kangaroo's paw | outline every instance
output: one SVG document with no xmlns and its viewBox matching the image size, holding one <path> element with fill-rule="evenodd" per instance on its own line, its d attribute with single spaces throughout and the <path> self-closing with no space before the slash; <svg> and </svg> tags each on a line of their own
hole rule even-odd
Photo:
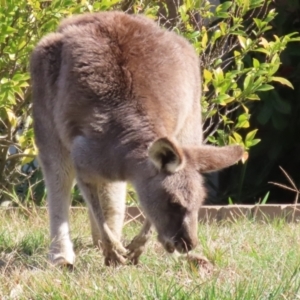
<svg viewBox="0 0 300 300">
<path fill-rule="evenodd" d="M 103 251 L 105 259 L 105 265 L 108 266 L 116 266 L 121 264 L 125 264 L 127 260 L 126 258 L 126 254 L 127 250 L 120 244 L 112 246 L 111 248 L 111 245 L 103 246 Z"/>
<path fill-rule="evenodd" d="M 50 263 L 55 266 L 66 266 L 72 268 L 75 262 L 75 254 L 73 250 L 73 247 L 72 242 L 68 241 L 63 243 L 62 242 L 58 243 L 56 242 L 52 243 L 51 248 L 50 246 L 49 257 Z"/>
<path fill-rule="evenodd" d="M 130 243 L 130 244 L 126 246 L 127 250 L 127 257 L 131 262 L 131 263 L 135 265 L 138 264 L 139 258 L 140 256 L 143 252 L 145 248 L 147 240 L 149 239 L 144 236 L 136 236 Z"/>
</svg>

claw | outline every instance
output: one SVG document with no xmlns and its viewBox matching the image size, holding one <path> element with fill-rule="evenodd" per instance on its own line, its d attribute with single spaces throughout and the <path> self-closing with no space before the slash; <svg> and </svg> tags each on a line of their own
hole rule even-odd
<svg viewBox="0 0 300 300">
<path fill-rule="evenodd" d="M 115 251 L 114 250 L 110 252 L 109 255 L 105 256 L 105 265 L 108 266 L 116 266 L 122 264 L 122 265 L 126 264 L 126 258 L 123 256 L 119 254 Z"/>
<path fill-rule="evenodd" d="M 139 260 L 140 255 L 141 255 L 145 248 L 145 240 L 141 238 L 137 237 L 135 237 L 130 243 L 130 244 L 126 246 L 127 252 L 127 256 L 126 254 L 127 259 L 131 261 L 132 264 L 137 265 Z"/>
<path fill-rule="evenodd" d="M 127 252 L 127 259 L 131 261 L 131 263 L 135 265 L 138 264 L 139 258 L 143 251 L 144 251 L 146 244 L 149 239 L 151 235 L 151 222 L 147 219 L 146 219 L 143 225 L 143 227 L 139 234 L 133 238 L 133 240 L 126 246 Z"/>
</svg>

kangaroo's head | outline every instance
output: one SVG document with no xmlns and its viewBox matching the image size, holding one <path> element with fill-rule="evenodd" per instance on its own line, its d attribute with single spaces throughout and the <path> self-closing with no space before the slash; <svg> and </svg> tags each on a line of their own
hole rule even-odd
<svg viewBox="0 0 300 300">
<path fill-rule="evenodd" d="M 166 250 L 171 253 L 176 250 L 182 253 L 187 252 L 194 248 L 197 243 L 197 235 L 198 211 L 202 203 L 205 196 L 205 190 L 203 186 L 201 173 L 215 171 L 229 166 L 235 163 L 242 157 L 243 151 L 240 146 L 212 147 L 204 145 L 200 147 L 181 148 L 167 138 L 160 138 L 153 143 L 149 149 L 149 163 L 155 171 L 151 172 L 151 176 L 145 177 L 138 184 L 137 189 L 141 203 L 147 216 L 155 227 L 158 233 L 158 238 Z"/>
</svg>

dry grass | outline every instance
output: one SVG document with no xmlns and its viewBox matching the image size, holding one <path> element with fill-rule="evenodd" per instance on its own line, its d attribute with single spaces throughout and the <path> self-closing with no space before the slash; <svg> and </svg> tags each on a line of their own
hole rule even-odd
<svg viewBox="0 0 300 300">
<path fill-rule="evenodd" d="M 208 271 L 184 260 L 179 260 L 165 253 L 154 237 L 149 244 L 146 253 L 142 256 L 140 266 L 123 266 L 115 268 L 104 267 L 102 254 L 92 247 L 86 211 L 77 210 L 72 213 L 72 234 L 77 255 L 76 267 L 73 271 L 51 267 L 46 260 L 48 243 L 48 219 L 45 211 L 30 213 L 0 211 L 0 299 L 218 299 L 300 299 L 300 225 L 295 223 L 285 223 L 282 219 L 269 222 L 256 222 L 244 218 L 233 222 L 205 224 L 200 225 L 199 232 L 200 245 L 197 250 L 207 257 L 214 265 L 213 270 Z M 124 229 L 125 240 L 129 241 L 138 230 L 138 226 L 129 223 Z"/>
</svg>

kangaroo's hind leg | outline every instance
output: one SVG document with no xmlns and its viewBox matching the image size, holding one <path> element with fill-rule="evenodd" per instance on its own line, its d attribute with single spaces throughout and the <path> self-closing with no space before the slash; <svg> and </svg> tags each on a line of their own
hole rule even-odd
<svg viewBox="0 0 300 300">
<path fill-rule="evenodd" d="M 59 33 L 52 33 L 41 40 L 34 50 L 31 57 L 30 68 L 33 92 L 33 106 L 32 106 L 36 144 L 39 150 L 39 159 L 42 169 L 47 189 L 48 199 L 48 206 L 50 221 L 50 233 L 51 237 L 50 254 L 51 261 L 55 264 L 74 264 L 75 256 L 69 232 L 69 217 L 70 193 L 74 178 L 74 170 L 68 149 L 63 144 L 60 138 L 58 129 L 62 130 L 61 126 L 55 122 L 55 105 L 57 100 L 58 88 L 57 82 L 60 72 L 62 40 L 63 36 Z"/>
<path fill-rule="evenodd" d="M 44 177 L 47 189 L 47 194 L 48 208 L 50 220 L 50 234 L 51 242 L 49 256 L 51 262 L 56 265 L 73 265 L 75 260 L 75 256 L 70 236 L 69 219 L 70 194 L 74 179 L 74 169 L 68 151 L 60 142 L 58 138 L 55 138 L 53 134 L 50 144 L 44 141 L 44 145 L 39 147 L 39 160 L 41 164 Z"/>
</svg>

